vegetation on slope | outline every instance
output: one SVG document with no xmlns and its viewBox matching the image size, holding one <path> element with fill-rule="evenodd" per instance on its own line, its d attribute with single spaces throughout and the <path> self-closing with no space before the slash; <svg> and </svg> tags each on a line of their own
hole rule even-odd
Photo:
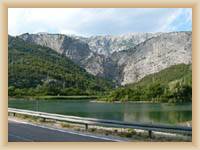
<svg viewBox="0 0 200 150">
<path fill-rule="evenodd" d="M 191 102 L 192 98 L 192 70 L 191 65 L 181 64 L 172 66 L 154 74 L 149 75 L 140 80 L 139 82 L 121 87 L 111 91 L 112 85 L 110 82 L 100 78 L 95 77 L 89 74 L 82 68 L 75 64 L 63 55 L 59 54 L 53 50 L 49 48 L 25 42 L 21 39 L 12 37 L 9 36 L 9 96 L 40 96 L 50 95 L 54 96 L 59 95 L 96 95 L 106 93 L 105 96 L 100 98 L 101 100 L 112 101 L 142 101 L 165 102 Z"/>
<path fill-rule="evenodd" d="M 186 102 L 191 102 L 192 100 L 192 70 L 191 65 L 179 64 L 180 65 L 175 65 L 165 69 L 157 73 L 149 75 L 145 77 L 137 83 L 128 85 L 127 86 L 118 88 L 110 92 L 111 93 L 107 96 L 99 99 L 102 99 L 100 100 L 113 101 L 123 101 L 121 102 L 130 101 L 142 101 L 163 102 L 173 102 L 177 103 Z"/>
<path fill-rule="evenodd" d="M 24 96 L 47 95 L 94 95 L 99 94 L 108 90 L 112 88 L 111 83 L 100 78 L 95 77 L 89 74 L 82 68 L 73 63 L 71 60 L 49 48 L 25 42 L 21 39 L 12 37 L 9 36 L 9 45 L 8 49 L 9 53 L 9 75 L 8 73 L 9 81 L 9 96 Z"/>
</svg>

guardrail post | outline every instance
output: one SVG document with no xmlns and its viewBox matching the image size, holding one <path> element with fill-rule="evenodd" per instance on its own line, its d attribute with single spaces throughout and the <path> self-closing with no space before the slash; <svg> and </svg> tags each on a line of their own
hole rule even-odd
<svg viewBox="0 0 200 150">
<path fill-rule="evenodd" d="M 13 116 L 15 116 L 15 113 L 13 113 Z"/>
<path fill-rule="evenodd" d="M 148 130 L 149 138 L 152 138 L 152 130 Z"/>
<path fill-rule="evenodd" d="M 88 124 L 85 124 L 85 130 L 88 130 Z"/>
<path fill-rule="evenodd" d="M 41 119 L 43 120 L 44 123 L 46 119 L 45 118 Z"/>
</svg>

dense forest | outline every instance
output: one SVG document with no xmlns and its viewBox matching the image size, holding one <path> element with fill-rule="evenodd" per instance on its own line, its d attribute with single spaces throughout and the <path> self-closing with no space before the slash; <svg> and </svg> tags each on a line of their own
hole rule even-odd
<svg viewBox="0 0 200 150">
<path fill-rule="evenodd" d="M 8 50 L 9 54 L 9 68 L 8 72 L 9 84 L 8 90 L 9 92 L 9 96 L 24 96 L 47 95 L 96 95 L 101 94 L 106 91 L 112 88 L 111 82 L 105 80 L 91 75 L 87 73 L 84 69 L 75 64 L 65 56 L 60 54 L 49 48 L 25 42 L 21 39 L 14 37 L 9 36 Z"/>
<path fill-rule="evenodd" d="M 162 102 L 178 103 L 187 102 L 191 102 L 192 100 L 192 65 L 178 64 L 180 65 L 175 65 L 165 69 L 157 73 L 152 74 L 145 77 L 143 79 L 136 83 L 117 88 L 117 89 L 113 90 L 106 96 L 100 98 L 99 100 L 111 101 L 119 101 L 123 102 L 130 101 L 141 101 Z"/>
</svg>

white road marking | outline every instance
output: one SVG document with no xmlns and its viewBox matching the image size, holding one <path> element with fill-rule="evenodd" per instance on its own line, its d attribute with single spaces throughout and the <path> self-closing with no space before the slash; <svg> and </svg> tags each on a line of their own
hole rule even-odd
<svg viewBox="0 0 200 150">
<path fill-rule="evenodd" d="M 20 136 L 12 134 L 9 134 L 9 136 L 14 137 L 18 139 L 24 140 L 30 142 L 34 142 L 34 141 L 28 138 L 27 138 Z"/>
<path fill-rule="evenodd" d="M 34 126 L 43 128 L 62 132 L 65 133 L 67 133 L 77 135 L 89 137 L 99 139 L 107 140 L 115 142 L 124 142 L 122 140 L 111 138 L 104 137 L 92 135 L 79 133 L 71 131 L 61 130 L 63 129 L 58 129 L 51 127 L 44 126 L 40 125 L 33 124 L 28 122 L 20 121 L 8 119 L 10 121 L 16 122 L 19 123 L 26 124 Z"/>
</svg>

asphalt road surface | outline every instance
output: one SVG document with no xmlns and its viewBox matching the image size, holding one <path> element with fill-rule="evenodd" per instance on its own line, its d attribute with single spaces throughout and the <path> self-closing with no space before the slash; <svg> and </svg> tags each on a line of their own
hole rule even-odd
<svg viewBox="0 0 200 150">
<path fill-rule="evenodd" d="M 23 123 L 13 121 L 9 121 L 8 124 L 8 141 L 11 142 L 112 142 L 113 140 L 106 138 L 87 135 L 75 133 L 63 130 L 53 129 L 55 128 L 50 128 Z"/>
</svg>

